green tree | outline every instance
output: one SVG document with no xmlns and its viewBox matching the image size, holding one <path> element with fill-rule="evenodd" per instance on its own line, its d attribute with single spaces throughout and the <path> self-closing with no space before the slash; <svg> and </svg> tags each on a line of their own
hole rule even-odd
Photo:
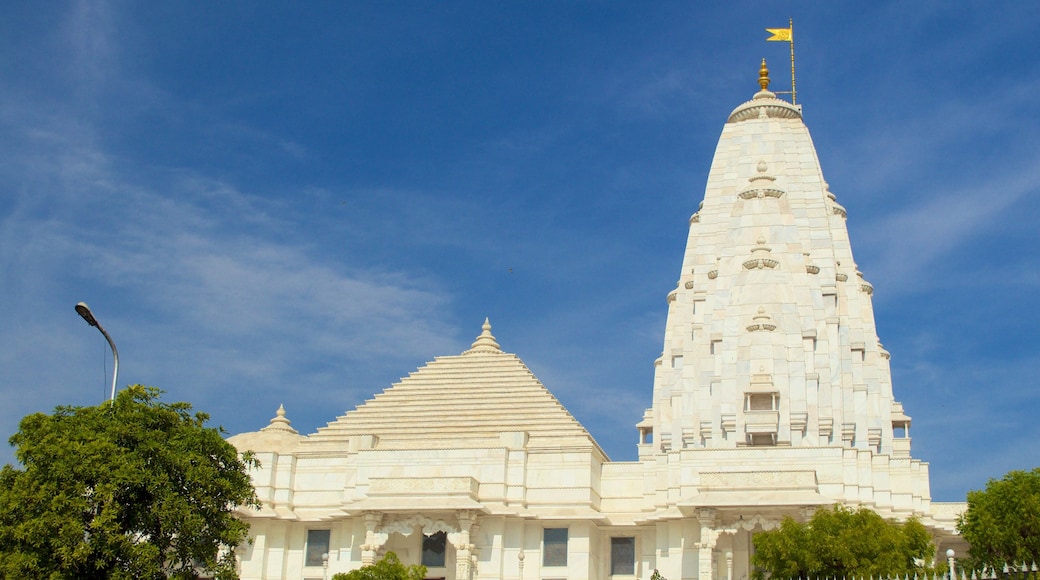
<svg viewBox="0 0 1040 580">
<path fill-rule="evenodd" d="M 991 479 L 983 491 L 970 491 L 967 496 L 968 507 L 958 520 L 958 528 L 962 536 L 970 545 L 968 566 L 979 570 L 983 566 L 1000 568 L 1005 564 L 1040 562 L 1040 468 L 1035 468 L 1031 471 L 1011 471 L 999 480 Z"/>
<path fill-rule="evenodd" d="M 837 504 L 833 509 L 819 509 L 808 523 L 801 524 L 786 516 L 778 529 L 754 535 L 753 577 L 759 580 L 768 576 L 773 578 L 848 577 L 875 577 L 913 574 L 921 569 L 914 562 L 929 562 L 934 550 L 929 533 L 915 518 L 902 523 L 886 521 L 878 514 L 866 508 L 855 510 Z"/>
<path fill-rule="evenodd" d="M 336 573 L 331 580 L 423 580 L 428 569 L 424 566 L 418 565 L 404 566 L 394 552 L 387 552 L 383 558 L 374 564 L 357 569 L 347 573 Z"/>
<path fill-rule="evenodd" d="M 23 417 L 18 433 L 9 438 L 21 467 L 6 465 L 0 472 L 0 578 L 134 579 L 195 578 L 198 571 L 220 578 L 237 578 L 233 550 L 247 539 L 248 525 L 233 516 L 237 506 L 259 505 L 247 470 L 258 463 L 249 455 L 241 455 L 221 437 L 221 429 L 205 427 L 208 415 L 194 412 L 188 403 L 161 403 L 158 389 L 136 385 L 122 391 L 113 403 L 92 407 L 58 407 L 52 415 L 39 413 Z"/>
</svg>

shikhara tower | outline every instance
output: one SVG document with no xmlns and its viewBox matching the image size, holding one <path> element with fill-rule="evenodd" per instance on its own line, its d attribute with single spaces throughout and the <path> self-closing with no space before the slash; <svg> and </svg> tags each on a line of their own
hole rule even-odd
<svg viewBox="0 0 1040 580">
<path fill-rule="evenodd" d="M 502 350 L 487 320 L 472 347 L 459 355 L 439 357 L 308 437 L 293 431 L 282 408 L 266 428 L 230 438 L 241 449 L 254 451 L 263 466 L 252 473 L 262 508 L 243 512 L 255 541 L 239 551 L 242 578 L 315 578 L 360 567 L 393 550 L 407 564 L 427 564 L 431 578 L 478 579 L 562 578 L 635 580 L 658 570 L 669 580 L 739 580 L 749 578 L 753 533 L 775 528 L 786 515 L 803 521 L 823 505 L 867 506 L 890 518 L 918 517 L 934 534 L 939 551 L 960 544 L 953 525 L 964 504 L 931 503 L 927 464 L 910 457 L 909 419 L 893 396 L 888 355 L 877 338 L 871 301 L 872 287 L 855 267 L 843 209 L 826 183 L 799 106 L 775 98 L 763 60 L 759 92 L 730 114 L 719 141 L 701 206 L 693 216 L 678 285 L 669 294 L 663 354 L 656 362 L 651 406 L 639 424 L 638 461 L 611 462 L 590 434 L 515 355 Z"/>
<path fill-rule="evenodd" d="M 910 456 L 909 418 L 893 394 L 889 358 L 877 335 L 872 305 L 873 287 L 856 267 L 846 224 L 846 213 L 826 182 L 800 108 L 770 93 L 768 73 L 763 59 L 759 81 L 761 90 L 731 113 L 723 129 L 709 173 L 703 202 L 690 219 L 690 230 L 677 287 L 667 295 L 668 311 L 662 356 L 656 362 L 652 407 L 641 422 L 640 460 L 657 465 L 659 504 L 696 517 L 701 525 L 699 576 L 704 577 L 720 566 L 720 549 L 744 567 L 750 552 L 751 521 L 787 513 L 796 506 L 807 515 L 816 506 L 836 503 L 869 506 L 887 517 L 932 517 L 927 465 Z M 952 530 L 935 526 L 940 538 Z"/>
<path fill-rule="evenodd" d="M 761 92 L 732 112 L 723 130 L 709 174 L 703 203 L 692 219 L 678 287 L 668 295 L 668 311 L 663 354 L 655 370 L 652 418 L 657 450 L 667 452 L 688 449 L 776 448 L 777 454 L 788 454 L 783 448 L 833 448 L 884 457 L 914 471 L 920 484 L 875 497 L 876 481 L 845 481 L 839 497 L 884 505 L 900 511 L 918 509 L 928 500 L 927 467 L 910 459 L 909 419 L 893 396 L 888 354 L 877 338 L 871 300 L 873 289 L 855 265 L 846 225 L 846 213 L 826 184 L 809 132 L 802 121 L 801 109 L 768 92 L 769 75 L 764 60 L 760 73 Z"/>
</svg>

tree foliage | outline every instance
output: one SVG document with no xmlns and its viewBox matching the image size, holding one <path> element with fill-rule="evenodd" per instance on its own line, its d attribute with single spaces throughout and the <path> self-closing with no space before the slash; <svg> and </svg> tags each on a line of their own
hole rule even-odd
<svg viewBox="0 0 1040 580">
<path fill-rule="evenodd" d="M 333 580 L 423 580 L 428 569 L 421 565 L 404 566 L 394 552 L 387 552 L 383 558 L 374 564 L 346 573 L 338 573 L 333 576 Z"/>
<path fill-rule="evenodd" d="M 968 507 L 958 520 L 958 528 L 963 538 L 970 544 L 968 566 L 980 570 L 983 566 L 1001 568 L 1005 563 L 1040 562 L 1040 468 L 1035 468 L 1031 471 L 1011 471 L 1000 480 L 992 479 L 987 483 L 985 490 L 969 492 L 967 496 Z"/>
<path fill-rule="evenodd" d="M 22 468 L 6 464 L 0 474 L 0 576 L 5 578 L 146 579 L 196 577 L 198 571 L 220 578 L 236 578 L 233 550 L 247 538 L 248 526 L 233 514 L 238 505 L 258 506 L 247 469 L 257 463 L 250 455 L 242 456 L 222 438 L 220 429 L 205 427 L 208 415 L 193 412 L 189 403 L 161 403 L 158 389 L 136 385 L 123 390 L 113 402 L 94 407 L 58 407 L 52 415 L 38 413 L 24 417 L 16 434 L 9 439 Z"/>
<path fill-rule="evenodd" d="M 922 569 L 915 566 L 915 560 L 929 562 L 934 549 L 929 534 L 922 524 L 915 519 L 900 523 L 888 521 L 867 508 L 853 509 L 837 505 L 832 509 L 819 509 L 808 523 L 801 524 L 786 516 L 778 529 L 755 535 L 752 563 L 755 568 L 754 577 L 760 579 L 768 576 L 774 578 L 828 578 L 911 575 Z"/>
</svg>

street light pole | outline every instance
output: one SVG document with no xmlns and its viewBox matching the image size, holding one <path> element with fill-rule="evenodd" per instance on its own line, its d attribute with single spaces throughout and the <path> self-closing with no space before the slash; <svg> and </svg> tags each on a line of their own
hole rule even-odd
<svg viewBox="0 0 1040 580">
<path fill-rule="evenodd" d="M 98 322 L 85 302 L 80 302 L 74 307 L 78 314 L 91 326 L 98 328 L 107 341 L 112 351 L 114 360 L 114 366 L 110 402 L 114 405 L 114 399 L 117 382 L 119 363 L 118 352 L 116 346 L 110 336 Z"/>
</svg>

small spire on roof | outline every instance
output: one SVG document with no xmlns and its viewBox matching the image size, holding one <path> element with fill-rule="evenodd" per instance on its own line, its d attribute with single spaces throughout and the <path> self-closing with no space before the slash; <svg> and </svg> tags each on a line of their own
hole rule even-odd
<svg viewBox="0 0 1040 580">
<path fill-rule="evenodd" d="M 759 73 L 759 77 L 758 81 L 761 89 L 753 96 L 753 100 L 768 99 L 776 99 L 776 94 L 768 90 L 768 87 L 770 83 L 769 73 L 766 62 L 766 59 L 763 58 Z M 759 111 L 759 117 L 765 117 L 769 116 L 768 112 L 763 109 Z"/>
<path fill-rule="evenodd" d="M 464 355 L 479 353 L 502 353 L 499 345 L 491 333 L 491 325 L 488 318 L 485 318 L 481 333 L 472 344 L 470 349 L 461 353 Z"/>
<path fill-rule="evenodd" d="M 286 431 L 297 435 L 298 431 L 290 427 L 291 421 L 286 418 L 286 412 L 284 408 L 284 405 L 280 404 L 275 417 L 270 420 L 270 424 L 262 429 L 262 431 Z"/>
</svg>

